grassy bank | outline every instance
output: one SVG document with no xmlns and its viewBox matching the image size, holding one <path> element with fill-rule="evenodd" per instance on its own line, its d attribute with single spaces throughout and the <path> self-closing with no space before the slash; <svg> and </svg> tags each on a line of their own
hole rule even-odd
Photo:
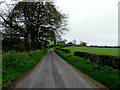
<svg viewBox="0 0 120 90">
<path fill-rule="evenodd" d="M 103 66 L 92 63 L 88 60 L 86 60 L 82 58 L 68 54 L 60 50 L 56 49 L 55 48 L 55 52 L 56 52 L 67 62 L 72 65 L 79 70 L 85 74 L 89 75 L 89 76 L 98 81 L 102 84 L 109 88 L 113 89 L 118 88 L 120 88 L 120 70 L 116 69 L 114 69 L 111 67 L 107 66 Z"/>
<path fill-rule="evenodd" d="M 1 53 L 3 54 L 2 59 L 2 86 L 3 88 L 11 84 L 13 80 L 14 80 L 22 75 L 22 74 L 31 69 L 40 61 L 45 54 L 47 50 L 48 49 L 43 49 L 39 50 L 26 52 L 21 52 L 23 53 L 14 51 L 5 52 Z"/>
</svg>

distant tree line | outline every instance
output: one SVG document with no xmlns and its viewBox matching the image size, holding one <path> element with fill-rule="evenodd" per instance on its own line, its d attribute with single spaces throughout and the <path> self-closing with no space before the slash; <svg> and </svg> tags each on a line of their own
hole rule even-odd
<svg viewBox="0 0 120 90">
<path fill-rule="evenodd" d="M 74 38 L 71 43 L 71 40 L 69 43 L 66 39 L 62 39 L 58 41 L 57 44 L 57 45 L 66 46 L 87 46 L 87 42 L 81 41 L 79 42 L 81 43 L 77 44 L 77 40 L 75 39 Z"/>
<path fill-rule="evenodd" d="M 1 20 L 0 20 L 2 27 L 2 32 L 3 36 L 2 38 L 3 46 L 3 50 L 19 50 L 17 51 L 32 50 L 39 49 L 45 47 L 51 42 L 55 43 L 56 45 L 57 37 L 64 33 L 64 31 L 67 31 L 67 28 L 65 27 L 67 24 L 67 19 L 65 14 L 63 14 L 59 11 L 58 10 L 53 2 L 18 2 L 14 7 L 8 14 L 3 14 L 5 13 L 1 12 L 0 15 Z"/>
</svg>

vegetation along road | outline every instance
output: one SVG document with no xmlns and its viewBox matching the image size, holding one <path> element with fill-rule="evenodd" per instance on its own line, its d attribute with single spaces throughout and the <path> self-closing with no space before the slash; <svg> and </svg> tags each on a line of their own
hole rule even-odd
<svg viewBox="0 0 120 90">
<path fill-rule="evenodd" d="M 51 49 L 46 53 L 46 54 L 43 59 L 37 66 L 34 71 L 27 76 L 22 79 L 16 86 L 16 88 L 95 88 L 96 86 L 91 82 L 84 77 L 71 66 L 64 61 Z"/>
</svg>

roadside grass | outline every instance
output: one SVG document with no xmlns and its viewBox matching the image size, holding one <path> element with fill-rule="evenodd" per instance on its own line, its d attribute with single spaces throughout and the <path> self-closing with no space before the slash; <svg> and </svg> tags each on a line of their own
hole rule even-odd
<svg viewBox="0 0 120 90">
<path fill-rule="evenodd" d="M 94 63 L 92 63 L 88 60 L 81 58 L 80 57 L 71 55 L 64 52 L 60 50 L 56 49 L 55 48 L 55 52 L 59 55 L 67 62 L 72 65 L 77 69 L 83 73 L 88 75 L 92 78 L 104 85 L 110 89 L 116 89 L 120 88 L 120 70 L 116 69 L 112 69 L 114 68 L 108 66 L 104 66 L 98 65 Z"/>
<path fill-rule="evenodd" d="M 4 88 L 10 85 L 14 80 L 22 75 L 22 74 L 31 69 L 40 61 L 47 51 L 47 49 L 43 49 L 39 50 L 26 52 L 21 52 L 23 53 L 14 51 L 3 52 L 2 55 L 3 53 L 2 60 L 2 87 Z"/>
<path fill-rule="evenodd" d="M 83 52 L 94 53 L 95 54 L 108 55 L 116 56 L 117 55 L 118 57 L 118 53 L 119 49 L 118 51 L 119 48 L 106 48 L 92 47 L 81 47 L 75 46 L 71 46 L 69 47 L 65 47 L 61 49 L 69 49 L 70 50 L 72 54 L 77 51 Z"/>
</svg>

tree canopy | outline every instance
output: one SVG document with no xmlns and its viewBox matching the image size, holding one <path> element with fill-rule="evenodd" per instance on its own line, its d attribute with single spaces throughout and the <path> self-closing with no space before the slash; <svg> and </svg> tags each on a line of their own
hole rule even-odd
<svg viewBox="0 0 120 90">
<path fill-rule="evenodd" d="M 55 43 L 57 39 L 57 36 L 59 36 L 65 32 L 63 31 L 67 31 L 67 28 L 65 27 L 67 24 L 67 19 L 65 14 L 63 14 L 58 10 L 53 2 L 18 2 L 11 11 L 6 17 L 2 15 L 2 12 L 0 15 L 2 19 L 2 25 L 5 27 L 2 32 L 3 34 L 3 43 L 4 45 L 9 42 L 11 41 L 12 43 L 14 40 L 14 44 L 9 48 L 12 49 L 13 49 L 15 44 L 15 46 L 19 45 L 18 46 L 22 45 L 23 46 L 25 50 L 31 50 L 38 49 L 44 47 L 45 47 L 50 43 L 48 42 L 53 42 Z M 15 42 L 16 39 L 16 44 Z"/>
</svg>

